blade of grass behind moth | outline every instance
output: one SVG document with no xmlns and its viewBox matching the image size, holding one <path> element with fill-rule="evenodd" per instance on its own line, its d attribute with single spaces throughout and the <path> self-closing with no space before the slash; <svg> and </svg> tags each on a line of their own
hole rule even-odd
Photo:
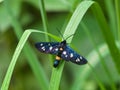
<svg viewBox="0 0 120 90">
<path fill-rule="evenodd" d="M 89 7 L 93 2 L 91 1 L 84 1 L 80 3 L 75 10 L 71 17 L 69 22 L 68 22 L 67 26 L 63 35 L 63 37 L 66 37 L 75 33 L 78 26 L 81 20 Z M 64 61 L 61 65 L 60 63 L 60 67 L 56 68 L 53 68 L 52 73 L 52 77 L 51 75 L 49 90 L 58 90 L 59 88 L 61 77 L 65 62 Z M 70 43 L 71 42 L 73 37 L 72 37 L 68 39 L 67 42 Z"/>
<path fill-rule="evenodd" d="M 48 32 L 48 22 L 46 13 L 45 8 L 44 0 L 39 0 L 39 3 L 41 15 L 44 29 L 45 32 Z M 52 56 L 51 55 L 48 55 L 48 57 L 50 61 L 51 65 L 50 63 L 51 67 L 53 63 Z M 49 39 L 48 35 L 45 35 L 45 38 L 48 43 Z"/>
<path fill-rule="evenodd" d="M 111 55 L 115 63 L 117 69 L 120 74 L 120 69 L 119 65 L 120 61 L 120 53 L 118 47 L 116 45 L 115 40 L 111 31 L 104 16 L 102 11 L 100 7 L 96 2 L 92 7 L 93 14 L 95 15 L 98 22 L 100 26 L 101 30 L 102 33 L 109 48 L 110 52 Z"/>
<path fill-rule="evenodd" d="M 115 0 L 115 5 L 116 15 L 117 19 L 116 17 L 117 25 L 117 34 L 119 42 L 120 45 L 120 1 L 119 0 Z"/>
<path fill-rule="evenodd" d="M 81 72 L 78 72 L 77 76 L 80 76 L 76 79 L 75 80 L 75 81 L 72 86 L 70 90 L 82 90 L 84 85 L 85 85 L 85 81 L 89 76 L 91 72 L 93 72 L 98 83 L 101 89 L 102 90 L 106 90 L 104 86 L 99 79 L 94 71 L 94 69 L 99 62 L 100 60 L 98 59 L 100 59 L 97 52 L 95 51 L 97 50 L 92 50 L 87 56 L 87 60 L 89 60 L 89 64 L 84 67 Z M 109 52 L 108 48 L 106 44 L 101 44 L 103 45 L 100 45 L 98 49 L 99 49 L 99 51 L 102 56 L 103 57 L 107 56 L 109 53 Z"/>
<path fill-rule="evenodd" d="M 104 0 L 105 5 L 106 9 L 106 10 L 110 24 L 111 25 L 109 25 L 111 29 L 114 34 L 114 36 L 117 40 L 118 37 L 117 36 L 117 28 L 116 21 L 115 10 L 114 5 L 112 0 Z M 116 1 L 118 0 L 114 0 Z"/>
<path fill-rule="evenodd" d="M 43 24 L 44 30 L 46 32 L 48 32 L 48 27 L 47 18 L 45 10 L 44 1 L 43 0 L 39 0 L 39 3 L 41 15 Z M 47 35 L 45 35 L 46 41 L 49 41 L 49 39 Z"/>
<path fill-rule="evenodd" d="M 85 81 L 89 76 L 91 72 L 92 74 L 92 70 L 94 74 L 96 79 L 97 79 L 98 82 L 100 86 L 101 90 L 106 90 L 106 89 L 101 83 L 97 77 L 96 73 L 94 72 L 95 70 L 94 69 L 99 62 L 100 60 L 98 59 L 100 59 L 97 52 L 95 51 L 97 50 L 93 50 L 88 54 L 87 59 L 88 60 L 89 58 L 89 64 L 83 68 L 81 72 L 77 72 L 79 73 L 76 75 L 80 77 L 76 79 L 72 86 L 71 88 L 70 86 L 70 90 L 81 90 L 84 88 L 82 88 L 84 84 L 85 86 Z M 106 57 L 110 52 L 109 53 L 109 49 L 106 43 L 101 44 L 99 47 L 98 46 L 99 51 L 102 56 L 102 57 Z M 118 44 L 119 49 L 120 49 L 120 45 Z"/>
<path fill-rule="evenodd" d="M 112 85 L 110 85 L 112 90 L 115 90 L 113 89 L 112 88 L 115 88 L 115 86 L 113 78 L 111 75 L 111 74 L 108 69 L 107 67 L 104 59 L 100 53 L 100 52 L 97 46 L 95 45 L 97 45 L 92 36 L 90 33 L 90 32 L 83 22 L 82 21 L 81 25 L 87 35 L 89 39 L 93 45 L 96 51 L 97 52 L 101 62 L 102 66 L 104 69 L 110 81 L 110 84 Z M 104 86 L 103 83 L 102 85 Z M 95 71 L 94 70 L 94 72 L 95 72 Z M 99 79 L 99 78 L 98 77 L 98 79 Z"/>
<path fill-rule="evenodd" d="M 101 59 L 102 66 L 104 67 L 104 70 L 105 70 L 109 78 L 110 82 L 111 82 L 111 88 L 112 90 L 116 90 L 115 83 L 114 83 L 113 77 L 111 75 L 108 69 L 106 66 L 106 64 L 105 64 L 104 59 L 101 56 L 96 46 L 94 41 L 93 41 L 92 36 L 90 36 L 89 32 L 87 34 L 88 34 L 88 36 L 90 36 L 91 40 L 95 48 L 96 48 L 96 50 L 98 53 L 99 56 L 100 56 Z M 95 3 L 93 5 L 96 6 L 96 7 L 93 8 L 93 10 L 96 9 L 97 12 L 96 13 L 100 13 L 103 14 L 102 11 L 99 8 L 96 8 L 98 4 Z M 99 19 L 105 18 L 104 17 L 100 18 L 102 16 L 100 15 Z M 102 24 L 107 22 L 104 22 Z M 83 23 L 82 26 L 84 26 Z M 86 30 L 85 28 L 84 30 Z M 112 35 L 110 34 L 112 36 Z M 99 6 L 98 6 L 99 7 Z M 100 10 L 100 11 L 99 10 Z M 106 26 L 107 27 L 107 26 Z M 109 29 L 110 30 L 110 29 Z M 112 38 L 112 37 L 111 37 Z M 115 41 L 115 40 L 114 41 Z"/>
<path fill-rule="evenodd" d="M 32 70 L 34 73 L 38 81 L 41 85 L 41 88 L 46 89 L 48 88 L 48 80 L 43 70 L 42 66 L 41 66 L 37 57 L 30 45 L 27 43 L 25 48 L 24 49 L 24 54 L 25 54 L 29 64 L 32 69 Z M 15 33 L 17 38 L 19 39 L 21 36 L 23 32 L 22 33 L 22 28 L 18 21 L 17 20 L 14 16 L 11 10 L 10 9 L 9 4 L 9 0 L 5 0 L 4 3 L 5 7 L 7 11 L 12 25 L 14 29 L 13 29 Z M 42 83 L 41 80 L 41 79 L 44 79 Z M 35 66 L 37 67 L 39 68 L 35 68 Z M 41 73 L 42 72 L 44 73 Z"/>
<path fill-rule="evenodd" d="M 116 59 L 120 57 L 117 57 L 117 56 L 115 57 L 115 52 L 116 54 L 118 53 L 119 54 L 118 48 L 116 47 L 116 45 L 115 45 L 115 40 L 113 39 L 113 37 L 112 37 L 112 33 L 109 33 L 110 32 L 110 30 L 103 15 L 102 10 L 100 8 L 99 5 L 96 3 L 93 4 L 92 10 L 93 10 L 94 14 L 95 14 L 98 20 L 98 22 L 99 22 L 102 28 L 102 31 L 105 37 L 106 41 L 108 43 L 109 48 L 111 52 L 114 59 L 114 60 L 119 60 L 119 59 Z M 114 85 L 112 85 L 112 88 L 113 90 L 116 90 L 115 86 Z M 114 49 L 111 49 L 113 45 Z M 115 50 L 114 52 L 113 50 Z M 119 66 L 117 65 L 117 67 Z M 112 39 L 112 42 L 111 42 Z M 107 30 L 109 30 L 107 31 Z M 116 53 L 116 52 L 118 52 Z M 81 81 L 81 79 L 80 80 Z M 105 35 L 106 35 L 106 36 Z M 113 51 L 113 52 L 112 51 Z M 120 55 L 119 55 L 120 56 Z M 117 62 L 118 63 L 118 62 Z M 80 87 L 79 88 L 80 88 Z"/>
<path fill-rule="evenodd" d="M 11 61 L 7 71 L 6 75 L 2 84 L 1 90 L 8 90 L 9 85 L 13 71 L 18 58 L 22 50 L 25 45 L 25 42 L 27 45 L 26 41 L 27 41 L 29 36 L 30 36 L 31 33 L 36 32 L 34 33 L 39 33 L 46 34 L 57 40 L 58 40 L 60 39 L 55 36 L 51 34 L 40 31 L 34 30 L 30 29 L 32 30 L 26 30 L 23 34 L 17 46 Z M 47 90 L 48 87 L 46 87 L 46 84 L 41 84 L 46 82 L 45 76 L 41 76 L 45 74 L 42 73 L 45 73 L 41 70 L 40 69 L 42 68 L 37 67 L 40 65 L 36 65 L 40 63 L 38 63 L 36 64 L 34 65 L 34 69 L 37 69 L 36 72 L 33 73 L 37 74 L 39 77 L 43 77 L 39 79 L 38 77 L 39 80 L 38 81 L 40 80 L 41 83 L 39 84 L 44 86 L 41 86 L 42 90 Z M 29 57 L 33 59 L 33 62 L 30 63 L 34 63 L 34 59 L 37 57 Z M 42 72 L 38 73 L 36 73 L 40 71 L 37 70 L 39 70 Z M 39 75 L 40 74 L 42 75 Z"/>
</svg>

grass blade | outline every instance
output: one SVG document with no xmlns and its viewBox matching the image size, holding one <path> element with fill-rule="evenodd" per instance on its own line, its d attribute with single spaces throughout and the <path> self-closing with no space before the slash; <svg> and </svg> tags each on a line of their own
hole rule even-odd
<svg viewBox="0 0 120 90">
<path fill-rule="evenodd" d="M 93 2 L 91 1 L 84 1 L 82 2 L 81 2 L 75 10 L 71 18 L 70 19 L 69 23 L 68 23 L 63 36 L 66 37 L 75 33 L 78 26 L 81 20 L 89 7 L 89 5 L 90 7 Z M 63 63 L 60 65 L 61 66 L 55 69 L 54 67 L 52 71 L 52 77 L 51 75 L 49 90 L 59 90 L 59 88 L 61 77 L 65 62 L 61 62 Z M 70 43 L 71 42 L 73 37 L 72 37 L 68 39 L 67 42 Z"/>
<path fill-rule="evenodd" d="M 41 15 L 42 20 L 45 33 L 46 32 L 48 32 L 48 22 L 46 13 L 45 9 L 44 0 L 39 0 L 39 3 Z M 48 55 L 48 59 L 49 58 L 51 63 L 53 63 L 52 56 Z M 45 38 L 48 43 L 49 39 L 48 35 L 45 35 Z M 51 66 L 52 66 L 52 65 L 51 64 Z"/>
<path fill-rule="evenodd" d="M 43 89 L 47 89 L 48 87 L 48 79 L 46 79 L 46 76 L 43 70 L 41 65 L 40 65 L 38 61 L 39 61 L 36 55 L 33 50 L 27 42 L 25 49 L 24 47 L 24 54 L 25 54 L 29 64 L 31 65 L 29 66 L 33 69 L 32 70 L 34 73 L 38 81 L 41 85 L 42 90 Z M 22 36 L 23 30 L 20 24 L 15 17 L 12 12 L 10 6 L 9 8 L 9 4 L 10 0 L 5 0 L 4 3 L 6 9 L 8 13 L 8 15 L 10 19 L 12 25 L 14 29 L 13 29 L 16 35 L 16 36 L 18 39 Z M 42 83 L 41 80 L 41 79 L 44 79 Z"/>
<path fill-rule="evenodd" d="M 111 33 L 106 21 L 102 11 L 98 4 L 94 2 L 93 7 L 92 5 L 92 9 L 98 20 L 98 22 L 99 22 L 102 29 L 103 30 L 101 30 L 104 36 L 109 48 L 113 58 L 114 58 L 115 63 L 116 63 L 118 70 L 120 70 L 118 67 L 119 65 L 118 66 L 119 61 L 115 61 L 116 60 L 120 60 L 116 58 L 120 58 L 119 57 L 115 55 L 120 53 L 119 52 L 119 51 L 115 43 L 115 41 L 112 35 L 112 33 Z M 112 90 L 116 90 L 116 88 L 114 84 L 113 80 L 111 80 L 111 76 L 112 77 L 108 71 L 107 70 L 107 74 L 108 74 L 111 81 L 111 86 Z M 105 66 L 104 63 L 103 65 Z M 106 71 L 106 66 L 105 69 Z M 104 90 L 103 86 L 102 87 Z M 116 51 L 113 51 L 114 50 Z"/>
<path fill-rule="evenodd" d="M 100 61 L 102 65 L 102 66 L 104 69 L 110 81 L 111 86 L 110 84 L 112 90 L 116 89 L 115 88 L 115 86 L 114 82 L 113 77 L 112 77 L 110 72 L 106 65 L 105 60 L 102 56 L 101 53 L 100 53 L 96 43 L 94 39 L 90 33 L 88 29 L 85 25 L 84 23 L 81 23 L 82 28 L 84 28 L 84 32 L 85 31 L 87 35 L 94 47 L 96 51 L 97 52 L 100 59 Z M 98 77 L 98 79 L 99 79 L 99 78 Z"/>
<path fill-rule="evenodd" d="M 110 24 L 111 25 L 109 25 L 113 33 L 115 38 L 118 38 L 117 34 L 117 30 L 116 19 L 115 11 L 114 7 L 113 2 L 112 0 L 104 0 L 105 5 L 106 7 L 106 11 L 108 15 L 108 17 L 110 21 L 109 20 Z M 118 0 L 114 0 L 116 1 Z"/>
<path fill-rule="evenodd" d="M 46 32 L 48 32 L 48 27 L 47 18 L 44 5 L 44 1 L 43 0 L 39 0 L 39 3 L 41 15 L 43 24 L 44 30 Z M 49 41 L 49 39 L 47 35 L 45 35 L 46 42 L 47 41 Z"/>
<path fill-rule="evenodd" d="M 99 62 L 100 60 L 98 59 L 100 59 L 98 54 L 99 53 L 95 51 L 97 50 L 94 50 L 92 51 L 88 54 L 87 59 L 89 59 L 89 64 L 85 66 L 82 70 L 83 71 L 78 72 L 77 76 L 78 76 L 80 77 L 76 79 L 72 86 L 71 90 L 79 90 L 84 89 L 82 87 L 84 84 L 85 80 L 89 77 L 90 73 L 93 72 L 94 73 L 95 77 L 96 78 L 98 83 L 101 88 L 101 90 L 106 90 L 103 84 L 100 82 L 98 77 L 97 77 L 95 72 L 92 71 L 95 71 L 93 70 Z M 104 57 L 109 54 L 109 52 L 108 48 L 106 44 L 101 44 L 103 45 L 100 45 L 98 49 L 99 49 L 99 51 L 102 56 L 103 57 Z"/>
<path fill-rule="evenodd" d="M 26 30 L 23 34 L 17 46 L 13 56 L 11 62 L 9 66 L 5 77 L 2 85 L 1 90 L 8 90 L 9 85 L 13 71 L 18 58 L 22 50 L 25 45 L 26 41 L 27 41 L 29 36 L 30 36 L 30 34 L 34 32 L 35 33 L 39 33 L 46 34 L 57 40 L 59 40 L 59 38 L 58 37 L 51 34 L 40 31 L 34 30 Z M 42 78 L 38 79 L 42 82 L 39 84 L 44 85 L 44 88 L 41 88 L 44 90 L 48 88 L 47 86 L 46 88 L 46 84 L 40 84 L 46 82 L 45 79 L 45 77 L 41 75 L 44 75 L 42 73 L 44 72 L 40 72 L 41 74 L 40 76 L 38 72 L 37 74 L 39 77 L 42 76 Z M 37 67 L 35 63 L 35 66 L 34 66 L 36 70 L 38 68 L 39 71 L 38 65 Z M 34 59 L 33 60 L 34 62 Z"/>
<path fill-rule="evenodd" d="M 116 14 L 117 19 L 116 17 L 117 23 L 117 30 L 118 32 L 117 33 L 118 39 L 120 42 L 120 10 L 119 12 L 120 5 L 120 1 L 119 0 L 115 0 L 115 4 Z"/>
<path fill-rule="evenodd" d="M 110 52 L 111 55 L 114 61 L 118 71 L 120 74 L 120 69 L 119 65 L 120 61 L 120 53 L 118 47 L 116 45 L 115 40 L 111 31 L 104 16 L 102 11 L 100 7 L 97 3 L 94 3 L 93 7 L 92 5 L 92 10 L 97 19 L 99 24 L 101 28 L 101 31 L 109 48 Z"/>
</svg>

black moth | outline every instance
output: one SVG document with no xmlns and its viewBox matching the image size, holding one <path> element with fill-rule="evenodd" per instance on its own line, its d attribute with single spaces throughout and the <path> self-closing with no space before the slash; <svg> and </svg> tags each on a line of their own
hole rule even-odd
<svg viewBox="0 0 120 90">
<path fill-rule="evenodd" d="M 52 66 L 57 67 L 61 59 L 64 59 L 66 61 L 70 61 L 76 64 L 81 65 L 88 63 L 87 62 L 87 60 L 82 56 L 77 53 L 73 50 L 67 45 L 66 40 L 65 40 L 61 42 L 40 42 L 35 44 L 36 47 L 40 52 L 48 54 L 52 54 L 56 55 L 56 60 L 55 58 L 54 65 Z"/>
</svg>

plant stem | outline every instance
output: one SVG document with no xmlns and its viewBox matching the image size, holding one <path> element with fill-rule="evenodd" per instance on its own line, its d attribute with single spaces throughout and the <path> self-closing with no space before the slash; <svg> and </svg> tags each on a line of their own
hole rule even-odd
<svg viewBox="0 0 120 90">
<path fill-rule="evenodd" d="M 116 14 L 117 25 L 118 37 L 119 45 L 120 43 L 120 1 L 119 0 L 115 0 L 115 4 Z"/>
</svg>

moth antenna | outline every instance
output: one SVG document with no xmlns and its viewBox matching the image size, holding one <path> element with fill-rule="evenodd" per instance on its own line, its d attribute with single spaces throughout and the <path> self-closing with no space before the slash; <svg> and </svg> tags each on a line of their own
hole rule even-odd
<svg viewBox="0 0 120 90">
<path fill-rule="evenodd" d="M 65 39 L 66 40 L 72 36 L 76 34 L 72 34 Z"/>
<path fill-rule="evenodd" d="M 63 36 L 63 35 L 57 27 L 57 31 L 61 34 L 59 35 L 64 39 L 62 40 L 66 40 L 72 36 L 76 34 L 72 34 L 65 39 Z"/>
<path fill-rule="evenodd" d="M 63 38 L 64 41 L 65 39 L 63 36 L 63 35 L 57 27 L 57 30 L 62 38 Z"/>
</svg>

